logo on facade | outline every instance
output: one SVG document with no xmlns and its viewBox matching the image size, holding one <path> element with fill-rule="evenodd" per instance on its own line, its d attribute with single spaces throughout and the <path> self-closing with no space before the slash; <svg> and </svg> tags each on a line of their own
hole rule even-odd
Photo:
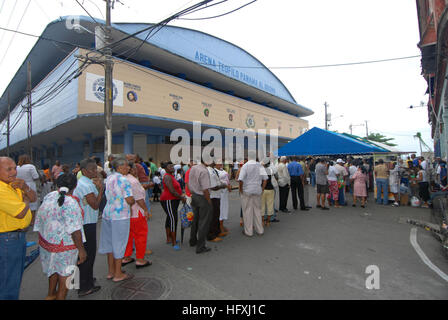
<svg viewBox="0 0 448 320">
<path fill-rule="evenodd" d="M 102 76 L 90 73 L 86 73 L 86 100 L 99 103 L 104 103 L 105 97 L 105 80 L 104 76 Z M 112 93 L 113 105 L 123 107 L 124 94 L 123 81 L 113 79 L 113 84 Z M 128 99 L 132 98 L 129 94 L 130 90 L 127 95 Z M 133 98 L 137 98 L 136 93 Z M 134 93 L 136 92 L 132 90 Z"/>
<path fill-rule="evenodd" d="M 204 113 L 205 117 L 209 117 L 209 114 L 210 112 L 208 108 L 206 108 L 205 110 L 204 108 Z"/>
<path fill-rule="evenodd" d="M 252 115 L 248 115 L 246 119 L 246 126 L 249 128 L 253 128 L 255 127 L 255 123 L 254 116 Z"/>
<path fill-rule="evenodd" d="M 172 105 L 173 110 L 178 111 L 179 111 L 180 107 L 178 102 L 173 102 Z"/>
<path fill-rule="evenodd" d="M 130 91 L 127 93 L 127 97 L 128 101 L 133 102 L 137 102 L 138 98 L 137 93 L 134 91 Z"/>
<path fill-rule="evenodd" d="M 229 121 L 233 121 L 233 114 L 229 114 L 228 119 L 229 117 Z"/>
<path fill-rule="evenodd" d="M 103 100 L 104 102 L 105 96 L 105 80 L 104 78 L 100 78 L 96 80 L 95 80 L 92 85 L 92 91 L 97 99 L 99 100 Z M 113 85 L 113 100 L 115 100 L 118 94 L 118 89 L 114 83 Z"/>
</svg>

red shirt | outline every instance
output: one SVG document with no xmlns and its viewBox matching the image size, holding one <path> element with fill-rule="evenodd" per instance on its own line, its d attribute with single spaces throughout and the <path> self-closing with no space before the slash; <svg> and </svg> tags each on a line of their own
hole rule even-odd
<svg viewBox="0 0 448 320">
<path fill-rule="evenodd" d="M 172 184 L 176 192 L 180 195 L 182 195 L 182 190 L 180 185 L 178 181 L 170 174 L 166 173 L 163 180 L 163 191 L 160 197 L 161 202 L 162 201 L 169 200 L 175 200 L 179 199 L 179 198 L 173 195 L 165 184 L 165 182 L 164 181 L 166 176 L 170 176 L 171 178 Z"/>
<path fill-rule="evenodd" d="M 138 163 L 136 163 L 137 173 L 138 178 L 139 182 L 144 183 L 150 182 L 149 181 L 149 177 L 147 176 L 145 171 L 142 165 Z"/>
<path fill-rule="evenodd" d="M 186 194 L 189 198 L 190 197 L 192 196 L 190 191 L 188 187 L 189 178 L 191 167 L 185 174 L 185 188 Z"/>
</svg>

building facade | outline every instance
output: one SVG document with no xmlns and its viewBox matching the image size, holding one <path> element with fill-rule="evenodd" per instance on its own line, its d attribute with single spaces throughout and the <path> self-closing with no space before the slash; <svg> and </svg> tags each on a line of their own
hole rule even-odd
<svg viewBox="0 0 448 320">
<path fill-rule="evenodd" d="M 434 141 L 434 148 L 435 156 L 442 157 L 448 160 L 448 79 L 447 81 L 448 73 L 447 67 L 448 51 L 448 0 L 416 0 L 420 37 L 420 41 L 418 45 L 422 54 L 422 75 L 428 84 L 427 92 L 428 96 L 427 107 L 428 105 L 428 119 L 431 126 L 431 134 Z"/>
<path fill-rule="evenodd" d="M 202 32 L 183 28 L 166 26 L 150 38 L 144 33 L 128 39 L 113 47 L 113 153 L 137 153 L 146 161 L 150 156 L 157 162 L 170 159 L 170 150 L 177 141 L 171 141 L 170 136 L 174 129 L 184 129 L 193 135 L 194 123 L 200 121 L 202 131 L 212 128 L 224 135 L 226 129 L 251 129 L 256 131 L 265 130 L 267 139 L 276 129 L 279 146 L 303 133 L 308 129 L 308 122 L 301 118 L 311 115 L 312 111 L 298 104 L 280 80 L 260 62 L 244 50 L 230 43 Z M 62 19 L 50 23 L 5 91 L 0 101 L 0 126 L 3 137 L 0 143 L 0 153 L 6 153 L 7 116 L 7 94 L 10 93 L 10 155 L 15 158 L 22 153 L 28 153 L 30 142 L 34 161 L 38 164 L 52 164 L 56 159 L 71 165 L 88 156 L 104 157 L 104 67 L 91 61 L 101 60 L 102 56 L 95 49 L 95 39 L 92 33 L 83 33 L 80 28 L 70 29 Z M 29 60 L 32 67 L 32 138 L 28 139 L 28 120 L 26 108 L 28 101 L 26 94 L 26 67 Z M 113 24 L 113 40 L 120 39 L 148 27 L 147 24 L 125 24 Z M 95 30 L 95 25 L 88 17 L 80 17 L 78 22 L 85 30 Z"/>
</svg>

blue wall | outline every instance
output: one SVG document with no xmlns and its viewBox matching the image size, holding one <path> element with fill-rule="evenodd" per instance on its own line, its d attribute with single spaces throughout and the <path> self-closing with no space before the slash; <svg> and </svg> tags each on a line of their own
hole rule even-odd
<svg viewBox="0 0 448 320">
<path fill-rule="evenodd" d="M 73 119 L 77 116 L 78 90 L 78 79 L 73 79 L 63 90 L 56 95 L 52 95 L 52 99 L 41 105 L 37 104 L 32 108 L 32 133 L 35 135 L 52 129 L 58 125 Z M 32 96 L 32 103 L 36 103 L 43 95 L 48 93 L 52 89 L 52 85 L 57 81 L 59 83 L 79 67 L 79 65 L 74 56 L 79 51 L 75 51 L 38 85 L 33 89 Z M 21 113 L 19 123 L 11 130 L 10 141 L 10 146 L 27 138 L 27 117 L 26 113 Z M 27 101 L 25 98 L 11 113 L 11 127 L 19 117 L 22 105 L 26 105 Z M 6 137 L 3 135 L 0 142 L 0 149 L 6 148 L 7 144 Z M 0 125 L 2 134 L 6 133 L 6 118 Z M 58 81 L 59 77 L 62 80 Z"/>
</svg>

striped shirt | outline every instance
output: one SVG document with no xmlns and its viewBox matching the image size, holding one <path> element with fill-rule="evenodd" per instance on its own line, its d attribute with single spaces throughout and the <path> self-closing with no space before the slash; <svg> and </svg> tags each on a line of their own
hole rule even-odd
<svg viewBox="0 0 448 320">
<path fill-rule="evenodd" d="M 92 180 L 84 176 L 81 176 L 78 181 L 76 188 L 72 194 L 78 198 L 79 198 L 81 207 L 84 211 L 84 225 L 97 223 L 99 211 L 94 209 L 87 203 L 86 196 L 93 193 L 96 199 L 98 195 L 98 191 Z"/>
</svg>

